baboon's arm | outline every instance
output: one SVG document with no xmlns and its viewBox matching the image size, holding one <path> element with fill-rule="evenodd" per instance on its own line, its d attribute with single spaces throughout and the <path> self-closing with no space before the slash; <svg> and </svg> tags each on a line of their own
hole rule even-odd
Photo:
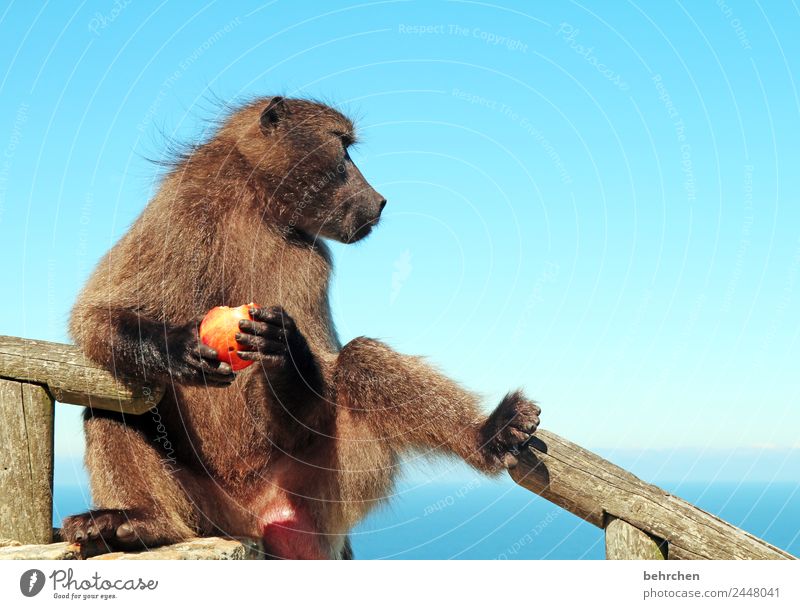
<svg viewBox="0 0 800 609">
<path fill-rule="evenodd" d="M 199 319 L 182 324 L 174 324 L 164 321 L 158 321 L 128 308 L 78 304 L 74 310 L 70 323 L 70 330 L 73 337 L 89 358 L 116 374 L 134 378 L 162 383 L 175 382 L 221 386 L 230 384 L 235 377 L 228 364 L 220 363 L 212 349 L 200 343 L 197 332 Z"/>
<path fill-rule="evenodd" d="M 334 374 L 338 408 L 349 408 L 353 417 L 364 417 L 379 438 L 397 450 L 404 448 L 433 449 L 455 454 L 482 471 L 495 472 L 514 463 L 516 446 L 528 440 L 538 424 L 539 407 L 516 392 L 508 395 L 488 418 L 480 409 L 479 398 L 416 357 L 399 354 L 380 342 L 362 337 L 349 342 L 339 354 Z"/>
<path fill-rule="evenodd" d="M 326 398 L 326 391 L 322 363 L 315 355 L 306 338 L 297 326 L 293 318 L 280 306 L 267 307 L 250 307 L 250 320 L 240 320 L 236 341 L 249 350 L 237 352 L 241 359 L 253 361 L 263 372 L 262 380 L 275 400 L 274 408 L 288 416 L 288 418 L 305 422 L 309 417 L 313 418 L 314 412 L 320 410 Z"/>
</svg>

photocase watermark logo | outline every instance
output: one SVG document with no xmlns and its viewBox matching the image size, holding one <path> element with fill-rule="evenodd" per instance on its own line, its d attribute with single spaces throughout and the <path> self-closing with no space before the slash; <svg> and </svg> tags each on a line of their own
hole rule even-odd
<svg viewBox="0 0 800 609">
<path fill-rule="evenodd" d="M 53 599 L 78 600 L 109 600 L 118 598 L 130 592 L 149 591 L 156 590 L 159 584 L 158 580 L 138 578 L 121 579 L 107 579 L 96 572 L 86 578 L 82 578 L 71 568 L 66 569 L 55 569 L 47 576 L 40 569 L 31 569 L 24 572 L 20 578 L 20 592 L 27 597 L 37 596 L 43 590 L 48 579 L 50 580 L 51 590 L 48 594 L 52 594 Z"/>
<path fill-rule="evenodd" d="M 22 594 L 27 597 L 32 597 L 37 595 L 43 589 L 45 582 L 45 576 L 43 572 L 37 569 L 30 569 L 23 573 L 20 578 L 20 589 Z"/>
<path fill-rule="evenodd" d="M 399 295 L 402 288 L 408 278 L 410 277 L 412 270 L 411 258 L 412 258 L 410 250 L 405 250 L 394 263 L 394 270 L 392 274 L 391 283 L 390 304 L 393 304 Z"/>
<path fill-rule="evenodd" d="M 114 4 L 110 11 L 106 14 L 99 12 L 100 11 L 95 12 L 88 24 L 88 29 L 96 35 L 94 36 L 100 36 L 100 31 L 110 26 L 131 3 L 131 0 L 115 0 Z"/>
<path fill-rule="evenodd" d="M 568 43 L 571 49 L 581 56 L 610 82 L 622 91 L 628 91 L 630 86 L 622 77 L 620 74 L 604 63 L 595 55 L 595 49 L 593 46 L 588 48 L 577 42 L 578 36 L 581 30 L 566 22 L 562 22 L 556 34 L 561 36 L 562 40 Z"/>
</svg>

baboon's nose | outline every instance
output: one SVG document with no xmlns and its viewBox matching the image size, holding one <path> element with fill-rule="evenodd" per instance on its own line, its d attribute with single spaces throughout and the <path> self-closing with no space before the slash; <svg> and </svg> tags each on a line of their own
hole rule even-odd
<svg viewBox="0 0 800 609">
<path fill-rule="evenodd" d="M 383 197 L 379 204 L 380 210 L 378 211 L 382 212 L 385 206 L 386 206 L 387 200 L 384 198 Z"/>
</svg>

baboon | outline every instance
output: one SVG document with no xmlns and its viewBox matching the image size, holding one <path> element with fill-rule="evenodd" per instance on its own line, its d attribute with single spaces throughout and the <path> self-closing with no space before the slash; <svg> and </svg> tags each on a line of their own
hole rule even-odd
<svg viewBox="0 0 800 609">
<path fill-rule="evenodd" d="M 96 509 L 64 519 L 63 534 L 68 541 L 118 550 L 140 549 L 210 534 L 262 538 L 268 556 L 279 558 L 351 558 L 348 531 L 390 492 L 399 454 L 414 449 L 455 455 L 484 473 L 495 474 L 515 463 L 518 447 L 529 439 L 539 423 L 540 408 L 518 391 L 509 393 L 488 417 L 481 412 L 478 398 L 418 358 L 397 353 L 381 342 L 360 336 L 342 347 L 332 321 L 328 293 L 332 256 L 322 237 L 350 244 L 365 238 L 377 223 L 387 200 L 369 185 L 347 152 L 355 137 L 353 123 L 336 109 L 314 101 L 273 97 L 254 100 L 231 112 L 211 138 L 178 156 L 152 199 L 127 232 L 101 260 L 71 310 L 70 335 L 90 359 L 114 373 L 141 383 L 166 385 L 166 395 L 147 413 L 135 416 L 88 409 L 85 414 L 86 462 Z M 240 356 L 255 363 L 237 374 L 198 338 L 198 323 L 211 307 L 254 302 L 251 320 L 240 321 Z"/>
</svg>

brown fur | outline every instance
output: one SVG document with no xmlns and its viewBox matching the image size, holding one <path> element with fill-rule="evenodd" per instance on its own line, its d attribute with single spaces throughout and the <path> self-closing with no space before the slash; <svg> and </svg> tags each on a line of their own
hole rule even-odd
<svg viewBox="0 0 800 609">
<path fill-rule="evenodd" d="M 264 536 L 269 553 L 281 557 L 350 556 L 347 532 L 390 492 L 398 454 L 410 448 L 456 455 L 484 472 L 495 473 L 513 462 L 515 447 L 528 439 L 538 423 L 539 408 L 518 393 L 510 394 L 489 418 L 481 413 L 478 398 L 415 357 L 400 355 L 378 341 L 360 338 L 340 347 L 327 300 L 332 257 L 319 236 L 350 242 L 363 238 L 376 222 L 385 201 L 369 186 L 345 153 L 354 136 L 351 122 L 332 108 L 306 100 L 259 99 L 234 113 L 212 139 L 180 158 L 157 194 L 124 237 L 103 258 L 76 303 L 70 322 L 71 335 L 91 359 L 119 374 L 168 386 L 165 396 L 151 412 L 136 417 L 86 411 L 87 464 L 97 510 L 65 519 L 64 537 L 82 543 L 100 542 L 113 549 L 172 543 L 196 535 Z M 261 311 L 265 323 L 246 335 L 257 363 L 234 375 L 213 357 L 197 355 L 196 323 L 211 307 L 251 302 L 279 308 Z M 270 526 L 287 505 L 297 514 L 290 536 Z"/>
</svg>

